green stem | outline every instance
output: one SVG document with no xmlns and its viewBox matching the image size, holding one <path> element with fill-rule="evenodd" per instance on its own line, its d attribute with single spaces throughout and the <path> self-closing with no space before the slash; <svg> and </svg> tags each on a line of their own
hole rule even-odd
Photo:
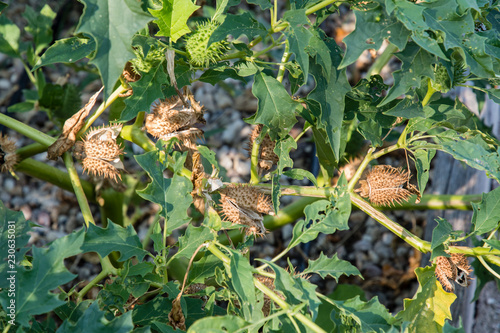
<svg viewBox="0 0 500 333">
<path fill-rule="evenodd" d="M 430 251 L 431 247 L 430 243 L 421 239 L 410 232 L 395 222 L 390 219 L 382 213 L 373 207 L 352 191 L 350 194 L 352 204 L 353 204 L 366 213 L 399 237 L 421 252 L 426 253 Z"/>
<path fill-rule="evenodd" d="M 44 145 L 36 142 L 35 143 L 19 148 L 15 153 L 19 156 L 20 160 L 24 160 L 25 159 L 46 151 L 47 151 L 47 146 Z"/>
<path fill-rule="evenodd" d="M 95 224 L 85 193 L 74 165 L 72 157 L 70 153 L 67 152 L 63 154 L 63 159 L 67 169 L 75 195 L 76 195 L 81 211 L 83 215 L 85 224 L 88 229 L 90 223 Z"/>
<path fill-rule="evenodd" d="M 253 141 L 251 153 L 251 167 L 250 171 L 251 175 L 250 184 L 254 185 L 259 183 L 260 179 L 259 174 L 259 158 L 260 146 L 263 138 L 263 134 L 261 133 L 265 133 L 265 131 L 261 131 L 261 132 Z"/>
<path fill-rule="evenodd" d="M 422 105 L 423 107 L 427 105 L 429 102 L 434 93 L 438 91 L 432 87 L 431 79 L 429 77 L 428 82 L 428 89 L 426 94 L 423 100 L 422 101 Z"/>
<path fill-rule="evenodd" d="M 11 325 L 10 323 L 4 328 L 3 333 L 8 333 L 10 329 Z"/>
<path fill-rule="evenodd" d="M 0 113 L 0 124 L 4 125 L 9 128 L 39 143 L 48 147 L 56 141 L 56 139 L 25 124 L 15 119 Z"/>
<path fill-rule="evenodd" d="M 325 0 L 311 7 L 305 11 L 305 14 L 308 15 L 312 14 L 317 11 L 318 11 L 331 4 L 339 0 Z"/>
<path fill-rule="evenodd" d="M 18 163 L 15 170 L 41 180 L 46 181 L 63 189 L 73 192 L 74 190 L 69 174 L 56 168 L 30 158 L 27 158 Z M 95 194 L 94 187 L 89 181 L 81 181 L 82 187 L 86 196 L 92 200 L 95 200 Z"/>
<path fill-rule="evenodd" d="M 389 61 L 394 53 L 398 51 L 397 47 L 391 43 L 389 43 L 389 44 L 385 49 L 382 54 L 378 57 L 377 58 L 370 68 L 367 73 L 367 78 L 371 77 L 369 76 L 380 74 L 380 73 L 382 69 Z"/>
<path fill-rule="evenodd" d="M 285 66 L 284 64 L 288 62 L 291 55 L 291 54 L 289 51 L 289 44 L 287 41 L 285 44 L 285 49 L 281 60 L 281 64 L 279 67 L 278 73 L 277 76 L 277 81 L 282 82 L 284 77 L 285 70 Z"/>
<path fill-rule="evenodd" d="M 85 122 L 85 124 L 79 132 L 78 131 L 77 137 L 81 137 L 85 132 L 104 111 L 107 107 L 111 105 L 119 96 L 121 94 L 127 91 L 127 87 L 120 85 L 108 98 L 105 102 L 101 104 L 94 114 Z"/>
<path fill-rule="evenodd" d="M 357 170 L 351 179 L 348 184 L 348 190 L 351 191 L 353 190 L 358 181 L 361 177 L 364 171 L 373 158 L 372 159 L 372 155 L 375 151 L 375 148 L 371 147 L 368 151 L 363 160 L 359 166 Z"/>
<path fill-rule="evenodd" d="M 98 275 L 76 294 L 77 303 L 79 303 L 83 298 L 97 283 L 105 278 L 111 273 L 104 269 L 98 274 Z"/>
</svg>

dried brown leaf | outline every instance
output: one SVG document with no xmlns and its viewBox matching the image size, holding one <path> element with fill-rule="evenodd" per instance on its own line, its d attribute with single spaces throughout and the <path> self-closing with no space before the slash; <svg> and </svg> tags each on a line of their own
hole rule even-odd
<svg viewBox="0 0 500 333">
<path fill-rule="evenodd" d="M 48 148 L 48 158 L 51 160 L 57 160 L 62 154 L 70 149 L 75 144 L 76 140 L 76 135 L 84 125 L 85 120 L 88 115 L 95 104 L 97 98 L 100 93 L 103 89 L 103 87 L 90 98 L 88 103 L 80 110 L 70 118 L 65 121 L 62 132 L 58 139 Z"/>
<path fill-rule="evenodd" d="M 170 325 L 176 329 L 178 328 L 185 331 L 186 330 L 185 319 L 184 315 L 183 314 L 180 302 L 180 298 L 176 298 L 172 303 L 173 305 L 172 309 L 169 314 L 168 316 Z"/>
</svg>

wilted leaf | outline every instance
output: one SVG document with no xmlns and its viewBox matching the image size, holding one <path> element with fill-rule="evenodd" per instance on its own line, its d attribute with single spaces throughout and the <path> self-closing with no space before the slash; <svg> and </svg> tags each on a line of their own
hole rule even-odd
<svg viewBox="0 0 500 333">
<path fill-rule="evenodd" d="M 74 145 L 76 141 L 76 136 L 83 127 L 85 123 L 85 118 L 87 117 L 94 105 L 98 96 L 104 87 L 103 87 L 90 98 L 88 103 L 80 110 L 70 118 L 65 121 L 62 132 L 58 139 L 50 146 L 48 148 L 47 157 L 52 160 L 57 160 L 59 156 L 60 156 Z"/>
</svg>

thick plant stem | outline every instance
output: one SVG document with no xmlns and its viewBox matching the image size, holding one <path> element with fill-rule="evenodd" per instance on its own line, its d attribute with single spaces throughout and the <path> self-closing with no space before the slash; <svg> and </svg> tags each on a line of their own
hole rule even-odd
<svg viewBox="0 0 500 333">
<path fill-rule="evenodd" d="M 393 55 L 394 53 L 398 51 L 398 48 L 394 45 L 390 43 L 389 43 L 383 52 L 375 61 L 370 68 L 367 73 L 367 78 L 371 77 L 369 76 L 380 74 L 380 73 L 382 69 L 389 61 Z"/>
<path fill-rule="evenodd" d="M 281 61 L 276 79 L 280 82 L 282 82 L 284 77 L 285 69 L 285 65 L 283 64 L 287 63 L 291 55 L 291 54 L 289 51 L 289 45 L 287 41 L 285 44 L 285 48 Z"/>
<path fill-rule="evenodd" d="M 431 248 L 431 244 L 429 242 L 425 241 L 414 235 L 410 232 L 397 223 L 393 221 L 386 216 L 382 213 L 373 207 L 356 194 L 352 192 L 350 194 L 351 198 L 351 202 L 361 210 L 368 214 L 378 222 L 383 225 L 392 232 L 418 250 L 423 253 L 429 252 Z"/>
<path fill-rule="evenodd" d="M 251 153 L 251 166 L 250 171 L 251 175 L 250 184 L 254 185 L 259 183 L 260 179 L 259 174 L 259 157 L 260 147 L 262 140 L 262 135 L 258 135 L 253 141 Z"/>
<path fill-rule="evenodd" d="M 20 148 L 15 153 L 19 156 L 20 160 L 24 160 L 25 159 L 46 151 L 47 151 L 47 146 L 44 145 L 36 142 L 36 143 L 31 144 Z"/>
<path fill-rule="evenodd" d="M 426 106 L 429 102 L 434 93 L 437 92 L 432 86 L 431 80 L 429 77 L 428 82 L 428 89 L 426 94 L 423 100 L 422 101 L 422 106 Z"/>
<path fill-rule="evenodd" d="M 74 190 L 69 174 L 56 168 L 30 158 L 26 158 L 17 164 L 15 170 L 41 180 L 46 181 L 63 189 L 73 192 Z M 80 181 L 85 194 L 91 201 L 95 201 L 95 194 L 94 187 L 89 181 Z"/>
<path fill-rule="evenodd" d="M 72 186 L 81 210 L 82 214 L 84 218 L 84 222 L 87 228 L 89 227 L 89 223 L 95 224 L 87 199 L 78 175 L 73 162 L 72 156 L 67 152 L 63 154 L 63 159 L 65 163 L 71 182 Z"/>
<path fill-rule="evenodd" d="M 25 124 L 15 119 L 0 113 L 0 124 L 4 125 L 29 138 L 47 147 L 54 143 L 56 139 Z"/>
</svg>

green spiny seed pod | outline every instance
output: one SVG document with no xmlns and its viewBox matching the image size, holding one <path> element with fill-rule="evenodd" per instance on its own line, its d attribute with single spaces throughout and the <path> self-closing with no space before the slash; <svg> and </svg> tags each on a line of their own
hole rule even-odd
<svg viewBox="0 0 500 333">
<path fill-rule="evenodd" d="M 441 93 L 445 93 L 449 91 L 451 87 L 451 79 L 446 68 L 446 67 L 441 64 L 437 64 L 434 75 L 435 75 L 435 80 L 431 80 L 432 87 L 437 91 L 440 91 Z"/>
<path fill-rule="evenodd" d="M 218 61 L 228 48 L 228 42 L 223 40 L 212 43 L 207 49 L 208 42 L 213 33 L 218 26 L 218 23 L 210 21 L 198 24 L 195 30 L 186 40 L 186 49 L 189 54 L 189 62 L 195 66 L 207 66 L 211 63 L 214 63 Z"/>
</svg>

